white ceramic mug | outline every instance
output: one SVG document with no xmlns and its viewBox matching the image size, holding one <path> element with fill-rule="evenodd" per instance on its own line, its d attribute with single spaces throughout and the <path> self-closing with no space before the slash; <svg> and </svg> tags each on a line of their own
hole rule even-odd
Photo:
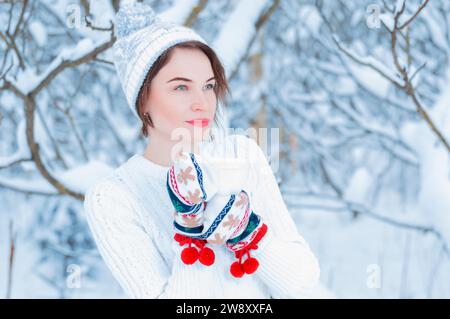
<svg viewBox="0 0 450 319">
<path fill-rule="evenodd" d="M 243 189 L 247 191 L 251 191 L 251 186 L 252 178 L 251 174 L 253 167 L 250 160 L 244 155 L 239 157 L 237 149 L 237 145 L 230 140 L 225 139 L 224 144 L 216 145 L 215 153 L 213 150 L 213 144 L 209 143 L 201 143 L 200 150 L 201 150 L 201 154 L 213 168 L 215 182 L 219 187 L 218 193 L 222 195 L 228 195 L 232 193 L 237 193 Z"/>
<path fill-rule="evenodd" d="M 211 160 L 211 164 L 214 168 L 217 178 L 217 184 L 219 188 L 218 193 L 222 195 L 225 195 L 233 193 L 237 193 L 243 189 L 247 189 L 249 181 L 250 175 L 250 169 L 251 169 L 249 161 L 247 159 L 235 158 L 216 158 Z"/>
</svg>

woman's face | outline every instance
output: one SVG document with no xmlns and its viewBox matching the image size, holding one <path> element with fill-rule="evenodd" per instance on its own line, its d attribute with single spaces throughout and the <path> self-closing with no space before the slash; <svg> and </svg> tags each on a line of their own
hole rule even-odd
<svg viewBox="0 0 450 319">
<path fill-rule="evenodd" d="M 206 137 L 209 133 L 215 115 L 217 98 L 214 90 L 215 82 L 214 75 L 209 58 L 199 49 L 175 48 L 169 61 L 157 74 L 151 82 L 149 98 L 146 102 L 144 111 L 150 114 L 154 127 L 147 126 L 151 137 L 157 136 L 176 140 L 180 139 L 179 135 L 172 138 L 172 132 L 180 128 L 190 136 L 190 141 L 197 141 Z"/>
</svg>

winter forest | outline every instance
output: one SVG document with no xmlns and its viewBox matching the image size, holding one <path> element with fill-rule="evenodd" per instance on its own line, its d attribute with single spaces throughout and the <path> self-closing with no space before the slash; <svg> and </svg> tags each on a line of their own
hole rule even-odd
<svg viewBox="0 0 450 319">
<path fill-rule="evenodd" d="M 266 150 L 267 158 L 280 157 L 276 176 L 285 202 L 294 221 L 318 258 L 321 270 L 320 286 L 306 298 L 450 298 L 450 89 L 450 2 L 444 0 L 152 0 L 145 2 L 166 19 L 193 28 L 211 44 L 224 64 L 231 92 L 226 108 L 229 128 L 279 128 L 279 155 Z M 111 59 L 111 47 L 115 40 L 113 21 L 120 4 L 119 0 L 24 0 L 20 1 L 0 1 L 0 298 L 126 298 L 101 258 L 89 231 L 83 209 L 83 195 L 87 188 L 136 153 L 144 150 L 147 141 L 140 133 L 140 125 L 128 107 Z"/>
</svg>

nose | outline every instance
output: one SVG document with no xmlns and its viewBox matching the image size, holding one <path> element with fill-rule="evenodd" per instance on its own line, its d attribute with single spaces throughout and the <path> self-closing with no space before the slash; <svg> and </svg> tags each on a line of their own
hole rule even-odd
<svg viewBox="0 0 450 319">
<path fill-rule="evenodd" d="M 206 97 L 204 92 L 201 90 L 195 90 L 191 106 L 192 111 L 199 111 L 206 110 L 208 107 L 208 101 Z"/>
</svg>

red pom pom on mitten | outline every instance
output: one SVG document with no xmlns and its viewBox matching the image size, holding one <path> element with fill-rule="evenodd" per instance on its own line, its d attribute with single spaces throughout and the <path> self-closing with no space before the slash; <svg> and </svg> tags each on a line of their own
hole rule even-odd
<svg viewBox="0 0 450 319">
<path fill-rule="evenodd" d="M 179 243 L 180 247 L 188 243 L 188 247 L 184 248 L 181 253 L 181 259 L 185 264 L 189 265 L 194 264 L 197 260 L 201 263 L 206 266 L 210 266 L 214 263 L 215 259 L 215 255 L 212 249 L 206 246 L 206 240 L 196 239 L 177 233 L 174 235 L 174 239 Z"/>
<path fill-rule="evenodd" d="M 233 276 L 237 278 L 241 278 L 245 274 L 252 274 L 259 268 L 259 263 L 257 259 L 251 256 L 250 251 L 258 249 L 258 244 L 265 235 L 268 228 L 266 224 L 262 224 L 262 226 L 257 230 L 256 234 L 249 244 L 245 245 L 244 247 L 234 251 L 235 253 L 235 257 L 239 259 L 233 263 L 230 268 L 230 272 Z M 246 254 L 247 258 L 243 263 L 242 260 Z"/>
</svg>

